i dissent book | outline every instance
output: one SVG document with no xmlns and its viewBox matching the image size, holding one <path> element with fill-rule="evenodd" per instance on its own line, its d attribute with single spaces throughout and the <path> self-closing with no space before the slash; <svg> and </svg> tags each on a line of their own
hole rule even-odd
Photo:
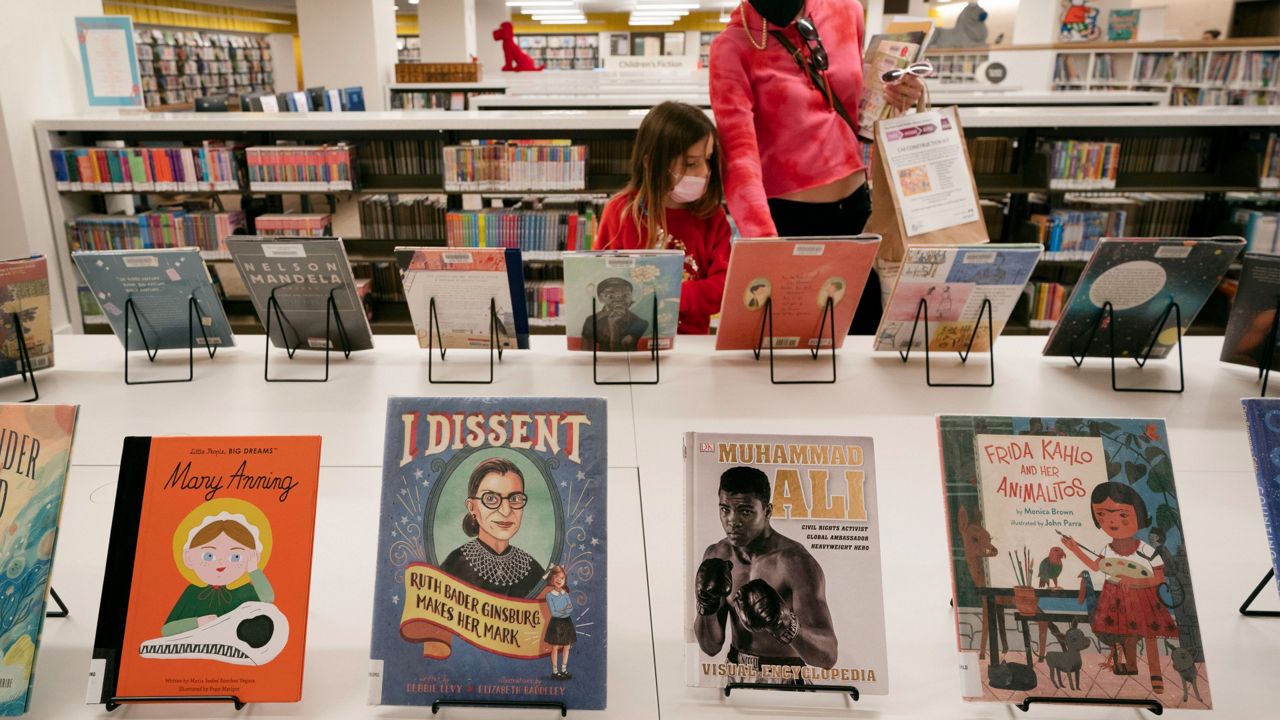
<svg viewBox="0 0 1280 720">
<path fill-rule="evenodd" d="M 716 339 L 716 350 L 755 349 L 760 341 L 764 321 L 766 305 L 771 312 L 773 345 L 777 348 L 798 348 L 831 347 L 832 318 L 828 315 L 823 323 L 829 299 L 834 311 L 835 346 L 840 347 L 849 329 L 880 242 L 877 234 L 852 237 L 746 238 L 735 241 L 732 246 Z"/>
<path fill-rule="evenodd" d="M 41 255 L 31 257 L 0 261 L 0 378 L 21 373 L 22 362 L 17 327 L 19 324 L 32 370 L 52 367 L 54 358 L 49 278 L 46 258 Z"/>
<path fill-rule="evenodd" d="M 568 349 L 608 352 L 647 351 L 653 346 L 655 309 L 656 305 L 658 347 L 665 350 L 673 347 L 677 326 L 685 254 L 679 250 L 639 250 L 584 253 L 566 253 L 563 257 L 565 285 L 565 318 Z"/>
<path fill-rule="evenodd" d="M 110 324 L 113 332 L 127 350 L 188 348 L 193 342 L 196 347 L 212 347 L 234 346 L 232 330 L 197 247 L 149 250 L 80 251 L 72 253 L 72 257 Z M 129 317 L 129 336 L 126 340 L 126 313 L 130 300 L 137 315 Z M 192 297 L 198 302 L 198 313 L 194 319 L 190 316 L 189 302 Z"/>
<path fill-rule="evenodd" d="M 1242 399 L 1249 439 L 1273 566 L 1280 574 L 1280 399 L 1264 398 Z"/>
<path fill-rule="evenodd" d="M 498 317 L 502 348 L 528 348 L 528 320 L 520 250 L 513 248 L 396 248 L 395 252 L 405 295 L 420 346 L 427 349 L 431 343 L 448 348 L 489 348 L 491 341 L 491 306 Z M 432 338 L 430 308 L 434 300 L 438 336 Z"/>
<path fill-rule="evenodd" d="M 1236 237 L 1198 238 L 1103 238 L 1098 244 L 1066 303 L 1060 320 L 1056 323 L 1042 354 L 1051 356 L 1140 357 L 1154 340 L 1151 357 L 1164 358 L 1177 345 L 1178 331 L 1174 316 L 1170 315 L 1163 331 L 1157 325 L 1172 302 L 1178 305 L 1184 334 L 1244 245 L 1243 239 Z M 1108 301 L 1113 306 L 1115 347 L 1110 347 L 1110 330 L 1102 321 L 1105 305 Z M 1099 328 L 1086 348 L 1091 330 L 1096 324 Z"/>
<path fill-rule="evenodd" d="M 121 696 L 234 696 L 245 702 L 297 702 L 301 696 L 321 441 L 319 436 L 180 437 L 125 437 L 86 700 L 93 705 Z"/>
<path fill-rule="evenodd" d="M 792 686 L 815 685 L 854 686 L 860 693 L 883 694 L 889 692 L 873 442 L 863 437 L 685 433 L 687 580 L 684 602 L 687 680 L 690 686 L 720 688 L 731 682 Z"/>
<path fill-rule="evenodd" d="M 1224 362 L 1260 368 L 1263 364 L 1268 342 L 1273 340 L 1272 333 L 1280 303 L 1280 256 L 1245 252 L 1237 291 L 1230 311 L 1220 358 Z M 1280 368 L 1280 348 L 1272 348 L 1271 369 Z"/>
<path fill-rule="evenodd" d="M 943 415 L 938 418 L 959 659 L 965 699 L 1017 703 L 1028 697 L 1159 701 L 1165 708 L 1209 709 L 1212 703 L 1190 569 L 1181 507 L 1164 421 L 1157 419 L 1114 419 Z"/>
<path fill-rule="evenodd" d="M 372 704 L 425 705 L 448 700 L 558 702 L 570 709 L 603 710 L 606 706 L 608 602 L 606 407 L 603 398 L 398 398 L 388 401 L 382 497 L 375 584 L 369 695 Z"/>
<path fill-rule="evenodd" d="M 343 348 L 343 337 L 338 328 L 339 318 L 350 350 L 365 350 L 373 347 L 371 329 L 358 293 L 342 240 L 337 238 L 258 237 L 234 236 L 226 239 L 226 245 L 250 295 L 260 322 L 267 327 L 269 301 L 273 296 L 280 312 L 271 316 L 271 341 L 276 347 L 319 350 Z M 331 318 L 329 301 L 332 296 L 338 317 Z"/>
<path fill-rule="evenodd" d="M 28 710 L 45 610 L 77 414 L 77 405 L 25 404 L 0 404 L 0 516 L 0 566 L 6 570 L 0 576 L 0 684 L 0 716 L 19 716 Z"/>
<path fill-rule="evenodd" d="M 987 351 L 992 339 L 987 333 L 987 319 L 983 311 L 984 302 L 989 300 L 994 336 L 999 337 L 1042 253 L 1039 245 L 985 244 L 976 246 L 909 246 L 887 307 L 883 314 L 874 350 L 902 350 L 924 348 L 924 318 L 928 319 L 929 349 L 933 351 L 965 351 L 973 338 L 972 350 Z M 914 328 L 916 340 L 911 341 Z M 915 328 L 918 316 L 921 324 Z"/>
</svg>

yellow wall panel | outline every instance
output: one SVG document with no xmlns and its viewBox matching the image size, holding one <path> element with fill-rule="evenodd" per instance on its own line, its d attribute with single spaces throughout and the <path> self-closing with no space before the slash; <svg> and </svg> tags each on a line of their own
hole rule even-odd
<svg viewBox="0 0 1280 720">
<path fill-rule="evenodd" d="M 184 29 L 255 33 L 280 33 L 295 34 L 297 30 L 296 19 L 293 15 L 258 11 L 234 7 L 227 7 L 175 0 L 130 0 L 126 3 L 103 0 L 104 15 L 127 15 L 133 18 L 135 24 L 157 25 Z"/>
</svg>

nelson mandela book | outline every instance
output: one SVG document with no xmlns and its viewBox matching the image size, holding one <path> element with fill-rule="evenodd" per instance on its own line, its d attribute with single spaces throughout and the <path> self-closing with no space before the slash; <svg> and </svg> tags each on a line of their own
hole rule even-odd
<svg viewBox="0 0 1280 720">
<path fill-rule="evenodd" d="M 607 652 L 606 407 L 603 398 L 398 398 L 389 399 L 374 604 L 369 701 L 374 704 L 430 705 L 438 701 L 556 702 L 573 709 L 602 710 L 606 705 Z"/>
<path fill-rule="evenodd" d="M 862 693 L 888 693 L 886 645 L 872 439 L 857 437 L 686 433 L 684 444 L 687 504 L 686 666 L 689 686 L 718 688 L 734 682 L 774 685 L 848 685 Z"/>
</svg>

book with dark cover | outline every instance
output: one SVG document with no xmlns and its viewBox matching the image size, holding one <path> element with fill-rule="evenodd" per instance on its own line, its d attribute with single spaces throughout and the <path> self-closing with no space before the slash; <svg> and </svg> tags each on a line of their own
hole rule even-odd
<svg viewBox="0 0 1280 720">
<path fill-rule="evenodd" d="M 1262 367 L 1267 350 L 1266 345 L 1271 339 L 1277 311 L 1280 307 L 1280 256 L 1257 253 L 1244 253 L 1238 288 L 1229 315 L 1220 357 L 1220 361 L 1252 367 Z M 1271 369 L 1280 368 L 1280 349 L 1272 348 Z"/>
</svg>

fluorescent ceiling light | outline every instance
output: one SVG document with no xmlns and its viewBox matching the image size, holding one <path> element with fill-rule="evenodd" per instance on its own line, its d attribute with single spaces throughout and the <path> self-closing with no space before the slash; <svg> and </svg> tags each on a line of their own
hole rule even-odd
<svg viewBox="0 0 1280 720">
<path fill-rule="evenodd" d="M 682 17 L 688 15 L 690 11 L 684 10 L 661 10 L 637 9 L 630 12 L 631 16 L 661 16 Z"/>
<path fill-rule="evenodd" d="M 535 21 L 552 20 L 562 20 L 577 19 L 586 20 L 585 16 L 581 14 L 542 14 L 540 13 L 532 16 Z"/>
<path fill-rule="evenodd" d="M 666 4 L 642 4 L 638 3 L 634 8 L 635 11 L 646 10 L 690 10 L 699 8 L 699 4 L 684 4 L 680 3 Z"/>
<path fill-rule="evenodd" d="M 630 16 L 631 19 L 666 19 L 675 20 L 684 16 L 674 12 L 670 13 L 632 13 Z"/>
<path fill-rule="evenodd" d="M 647 19 L 633 19 L 628 21 L 629 26 L 669 26 L 674 24 L 675 20 Z"/>
<path fill-rule="evenodd" d="M 507 0 L 506 7 L 572 7 L 576 4 L 571 0 Z"/>
<path fill-rule="evenodd" d="M 408 4 L 411 5 L 415 5 L 419 4 L 419 0 L 408 0 Z"/>
<path fill-rule="evenodd" d="M 539 21 L 543 24 L 550 25 L 583 25 L 587 24 L 587 20 L 585 18 L 581 19 L 548 20 Z"/>
</svg>

